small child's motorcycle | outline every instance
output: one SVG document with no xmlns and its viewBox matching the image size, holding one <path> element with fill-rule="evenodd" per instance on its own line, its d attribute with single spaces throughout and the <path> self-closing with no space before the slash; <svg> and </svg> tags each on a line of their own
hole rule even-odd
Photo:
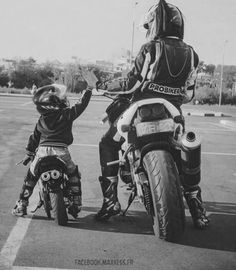
<svg viewBox="0 0 236 270">
<path fill-rule="evenodd" d="M 66 174 L 66 168 L 65 164 L 59 157 L 55 156 L 47 156 L 40 159 L 35 168 L 35 175 L 39 176 L 38 184 L 39 186 L 39 202 L 36 208 L 33 212 L 35 212 L 39 207 L 43 206 L 46 213 L 49 218 L 53 217 L 55 221 L 58 225 L 66 225 L 68 220 L 66 206 L 69 206 L 69 202 L 67 194 L 67 186 L 68 178 Z"/>
</svg>

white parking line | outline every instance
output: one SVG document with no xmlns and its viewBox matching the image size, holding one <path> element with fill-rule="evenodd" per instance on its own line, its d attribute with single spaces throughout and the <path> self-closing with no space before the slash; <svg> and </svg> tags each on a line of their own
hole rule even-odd
<svg viewBox="0 0 236 270">
<path fill-rule="evenodd" d="M 213 129 L 198 128 L 192 127 L 193 128 L 188 128 L 188 130 L 197 131 L 195 132 L 200 132 L 200 131 L 205 133 L 212 132 L 229 132 L 227 133 L 231 132 L 233 132 L 236 130 L 222 129 L 223 128 L 219 129 L 214 128 L 216 129 L 211 128 Z"/>
<path fill-rule="evenodd" d="M 236 156 L 236 153 L 230 153 L 216 152 L 202 152 L 202 154 L 207 155 L 215 155 L 230 156 Z"/>
<path fill-rule="evenodd" d="M 27 102 L 20 105 L 21 106 L 26 106 L 33 103 L 32 101 L 28 102 Z"/>
<path fill-rule="evenodd" d="M 33 215 L 29 216 L 29 214 L 27 217 L 17 218 L 17 221 L 15 225 L 9 235 L 6 241 L 6 242 L 2 248 L 0 254 L 0 269 L 3 270 L 7 270 L 12 269 L 13 264 L 16 258 L 16 256 L 23 240 L 25 236 L 29 226 L 32 219 Z M 30 199 L 30 204 L 33 208 L 37 203 L 38 199 L 38 186 L 36 186 L 34 191 Z M 30 213 L 30 206 L 28 210 Z"/>
<path fill-rule="evenodd" d="M 92 144 L 73 144 L 73 146 L 77 146 L 86 147 L 96 147 L 97 149 L 98 145 Z"/>
<path fill-rule="evenodd" d="M 211 123 L 214 125 L 222 128 L 223 127 L 229 130 L 230 131 L 236 131 L 236 127 L 234 126 L 227 125 L 223 124 L 225 122 L 221 122 L 219 123 Z"/>
<path fill-rule="evenodd" d="M 18 251 L 20 247 L 28 228 L 30 223 L 32 219 L 32 217 L 26 218 L 18 218 L 16 224 L 13 228 L 6 242 L 1 251 L 0 256 L 0 264 L 2 268 L 0 269 L 12 269 L 12 266 L 14 262 Z"/>
</svg>

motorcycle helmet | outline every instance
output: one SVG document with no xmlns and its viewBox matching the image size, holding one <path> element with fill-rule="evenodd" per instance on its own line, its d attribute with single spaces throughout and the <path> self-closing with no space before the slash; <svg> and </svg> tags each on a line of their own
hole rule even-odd
<svg viewBox="0 0 236 270">
<path fill-rule="evenodd" d="M 40 88 L 38 88 L 33 97 L 33 101 L 36 106 L 37 109 L 40 114 L 44 114 L 52 112 L 69 106 L 69 103 L 66 97 L 66 91 L 67 89 L 65 85 L 55 84 L 50 84 L 52 85 L 47 85 Z"/>
<path fill-rule="evenodd" d="M 165 0 L 160 0 L 159 3 L 151 7 L 148 12 L 144 17 L 143 24 L 142 22 L 143 27 L 147 30 L 147 32 L 146 36 L 148 40 L 154 40 L 163 37 L 170 36 L 174 36 L 183 39 L 184 35 L 184 23 L 183 16 L 180 10 L 175 6 L 166 2 Z"/>
</svg>

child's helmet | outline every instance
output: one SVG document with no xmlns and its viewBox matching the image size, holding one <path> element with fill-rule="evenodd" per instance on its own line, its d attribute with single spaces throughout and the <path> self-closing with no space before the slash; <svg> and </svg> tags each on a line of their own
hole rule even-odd
<svg viewBox="0 0 236 270">
<path fill-rule="evenodd" d="M 64 108 L 70 106 L 66 97 L 66 91 L 67 89 L 65 85 L 55 84 L 50 84 L 52 85 L 47 85 L 40 88 L 38 88 L 33 97 L 33 101 L 36 106 L 37 109 L 40 114 L 44 114 Z"/>
</svg>

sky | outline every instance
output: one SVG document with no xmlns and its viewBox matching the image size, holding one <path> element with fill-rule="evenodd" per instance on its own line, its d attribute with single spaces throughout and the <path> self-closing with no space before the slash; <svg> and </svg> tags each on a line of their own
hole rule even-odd
<svg viewBox="0 0 236 270">
<path fill-rule="evenodd" d="M 122 49 L 131 49 L 132 27 L 134 20 L 134 49 L 135 55 L 145 41 L 145 32 L 140 29 L 141 18 L 151 6 L 159 0 L 35 0 L 0 0 L 1 11 L 0 20 L 0 31 L 1 35 L 0 50 L 0 58 L 25 58 L 32 57 L 39 61 L 53 60 L 66 61 L 71 61 L 73 56 L 84 59 L 99 60 L 108 60 L 120 53 Z M 236 65 L 236 0 L 170 0 L 169 2 L 179 7 L 184 15 L 185 25 L 185 42 L 193 46 L 202 61 L 208 64 L 219 64 Z"/>
</svg>

